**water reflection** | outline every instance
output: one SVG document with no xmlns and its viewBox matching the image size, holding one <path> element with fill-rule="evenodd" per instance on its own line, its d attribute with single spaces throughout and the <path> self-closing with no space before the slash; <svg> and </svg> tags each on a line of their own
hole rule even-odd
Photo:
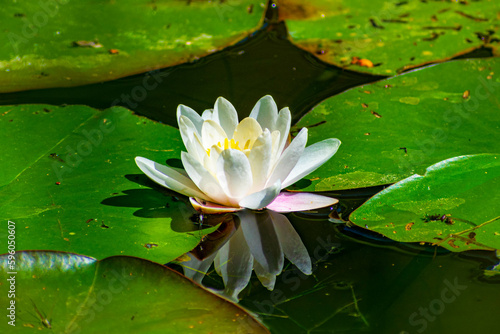
<svg viewBox="0 0 500 334">
<path fill-rule="evenodd" d="M 311 259 L 300 237 L 286 216 L 270 210 L 259 212 L 244 210 L 230 216 L 221 216 L 222 226 L 215 233 L 210 235 L 195 249 L 188 253 L 190 260 L 182 263 L 184 274 L 195 281 L 200 283 L 213 262 L 216 272 L 222 277 L 225 288 L 217 292 L 234 301 L 238 301 L 238 294 L 248 285 L 253 270 L 260 281 L 268 290 L 273 290 L 276 282 L 276 276 L 282 272 L 285 257 L 303 273 L 309 275 L 312 271 Z"/>
</svg>

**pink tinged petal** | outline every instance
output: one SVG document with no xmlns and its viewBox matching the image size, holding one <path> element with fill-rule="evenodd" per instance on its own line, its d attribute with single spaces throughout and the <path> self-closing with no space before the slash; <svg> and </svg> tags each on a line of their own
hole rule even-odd
<svg viewBox="0 0 500 334">
<path fill-rule="evenodd" d="M 249 117 L 256 119 L 263 129 L 267 128 L 272 132 L 275 128 L 276 121 L 278 117 L 278 111 L 276 103 L 270 95 L 266 95 L 259 100 L 254 107 L 251 112 Z"/>
<path fill-rule="evenodd" d="M 259 191 L 264 188 L 270 172 L 272 160 L 272 140 L 271 135 L 268 129 L 265 129 L 264 131 L 255 142 L 250 152 L 248 157 L 251 167 L 253 179 L 253 184 L 251 192 L 255 192 Z"/>
<path fill-rule="evenodd" d="M 215 258 L 214 265 L 217 272 L 223 279 L 225 287 L 224 295 L 236 301 L 239 293 L 247 286 L 251 276 L 253 264 L 253 258 L 243 235 L 242 229 L 238 228 L 229 241 L 220 249 Z"/>
<path fill-rule="evenodd" d="M 208 257 L 201 261 L 196 258 L 193 254 L 189 254 L 191 259 L 180 264 L 183 269 L 184 275 L 199 284 L 201 284 L 203 278 L 213 262 L 216 255 L 216 252 Z"/>
<path fill-rule="evenodd" d="M 236 212 L 241 210 L 244 208 L 238 207 L 231 207 L 219 205 L 218 204 L 191 197 L 190 196 L 190 201 L 194 209 L 199 212 L 205 214 L 219 214 L 232 212 Z"/>
<path fill-rule="evenodd" d="M 341 143 L 338 139 L 330 138 L 306 147 L 301 157 L 293 169 L 284 181 L 282 186 L 285 188 L 291 185 L 307 175 L 311 173 L 331 158 L 337 151 Z"/>
<path fill-rule="evenodd" d="M 212 120 L 220 124 L 220 125 L 224 130 L 227 135 L 232 135 L 238 123 L 238 116 L 237 112 L 234 107 L 229 101 L 222 97 L 220 97 L 216 100 L 213 113 Z"/>
<path fill-rule="evenodd" d="M 216 122 L 212 120 L 208 120 L 203 123 L 202 130 L 202 143 L 205 149 L 209 148 L 219 143 L 223 146 L 224 140 L 227 136 L 223 128 Z"/>
<path fill-rule="evenodd" d="M 136 157 L 135 160 L 138 167 L 151 179 L 157 183 L 172 190 L 187 196 L 199 197 L 203 199 L 207 199 L 210 198 L 200 191 L 200 190 L 191 179 L 171 168 L 142 157 Z"/>
<path fill-rule="evenodd" d="M 294 168 L 304 151 L 305 146 L 307 142 L 307 137 L 308 133 L 307 128 L 303 128 L 281 155 L 272 173 L 267 182 L 267 185 L 272 184 L 276 182 L 276 180 L 280 180 L 283 182 Z"/>
<path fill-rule="evenodd" d="M 232 137 L 235 141 L 239 142 L 239 148 L 241 149 L 248 148 L 252 148 L 253 144 L 262 133 L 263 131 L 261 127 L 257 121 L 253 118 L 247 117 L 240 122 L 236 127 Z"/>
<path fill-rule="evenodd" d="M 271 216 L 278 238 L 282 250 L 286 258 L 298 268 L 302 272 L 307 275 L 312 274 L 312 266 L 311 259 L 300 237 L 289 221 L 284 215 L 270 211 L 269 213 Z"/>
<path fill-rule="evenodd" d="M 222 188 L 228 197 L 235 200 L 235 204 L 249 192 L 253 182 L 251 168 L 248 159 L 244 153 L 235 149 L 225 149 L 221 154 L 217 162 L 216 175 L 219 182 Z"/>
<path fill-rule="evenodd" d="M 278 154 L 282 153 L 288 141 L 291 124 L 291 115 L 290 111 L 288 107 L 287 107 L 280 110 L 278 118 L 276 124 L 276 128 L 280 133 L 280 139 L 278 149 Z"/>
<path fill-rule="evenodd" d="M 239 202 L 239 206 L 250 209 L 255 210 L 264 208 L 274 201 L 278 195 L 281 189 L 281 183 L 278 179 L 275 184 L 269 187 L 257 192 L 251 194 L 245 197 Z"/>
<path fill-rule="evenodd" d="M 267 206 L 267 209 L 274 211 L 283 213 L 301 211 L 311 210 L 326 207 L 337 203 L 339 201 L 337 199 L 325 196 L 309 193 L 281 192 L 272 203 Z"/>
<path fill-rule="evenodd" d="M 201 134 L 201 129 L 203 122 L 203 120 L 197 112 L 191 108 L 181 104 L 181 105 L 178 106 L 177 111 L 177 120 L 179 124 L 181 116 L 185 116 L 186 117 L 191 121 L 195 128 L 198 134 Z"/>
<path fill-rule="evenodd" d="M 181 159 L 184 167 L 186 171 L 191 179 L 204 194 L 203 196 L 199 196 L 195 195 L 190 197 L 197 197 L 218 203 L 223 204 L 229 204 L 228 199 L 218 182 L 203 165 L 199 162 L 192 156 L 185 152 L 181 152 Z"/>
<path fill-rule="evenodd" d="M 253 266 L 255 273 L 262 284 L 265 287 L 269 290 L 272 291 L 274 288 L 276 280 L 276 276 L 275 274 L 271 274 L 265 271 L 265 270 L 254 258 L 254 262 Z"/>
<path fill-rule="evenodd" d="M 279 245 L 279 241 L 273 226 L 271 218 L 268 212 L 266 211 L 259 213 L 248 210 L 238 212 L 236 215 L 240 218 L 240 229 L 242 229 L 244 237 L 252 255 L 257 262 L 261 265 L 263 270 L 270 274 L 277 275 L 282 271 L 284 260 L 284 256 Z"/>
</svg>

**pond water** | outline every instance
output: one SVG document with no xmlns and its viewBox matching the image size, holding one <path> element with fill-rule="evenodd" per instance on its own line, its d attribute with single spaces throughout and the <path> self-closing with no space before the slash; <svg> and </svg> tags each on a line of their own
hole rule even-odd
<svg viewBox="0 0 500 334">
<path fill-rule="evenodd" d="M 331 221 L 329 208 L 315 213 L 295 213 L 286 215 L 312 257 L 312 275 L 304 275 L 292 264 L 286 261 L 284 272 L 277 276 L 274 291 L 266 290 L 254 274 L 239 296 L 241 305 L 253 312 L 275 333 L 487 333 L 498 327 L 500 299 L 499 276 L 489 278 L 484 271 L 499 262 L 494 252 L 476 251 L 452 253 L 437 246 L 397 243 L 347 224 Z M 287 39 L 283 24 L 267 24 L 258 32 L 244 41 L 225 50 L 192 63 L 165 69 L 154 74 L 162 77 L 161 85 L 141 101 L 127 103 L 122 100 L 118 103 L 154 120 L 176 126 L 175 111 L 180 102 L 197 110 L 209 109 L 217 97 L 222 96 L 233 102 L 241 117 L 247 114 L 258 99 L 267 94 L 272 95 L 279 106 L 290 106 L 295 124 L 304 114 L 324 99 L 359 85 L 378 80 L 382 77 L 360 74 L 328 65 L 294 46 Z M 37 90 L 0 95 L 0 102 L 4 105 L 23 103 L 70 104 L 83 104 L 102 109 L 116 104 L 116 97 L 130 92 L 144 78 L 143 74 L 103 83 L 79 87 Z M 350 212 L 382 188 L 353 190 L 330 193 L 342 201 L 330 210 L 338 210 L 346 220 Z M 211 266 L 202 283 L 217 290 L 223 288 L 223 282 Z M 170 265 L 182 272 L 178 264 Z M 479 56 L 490 56 L 487 50 Z"/>
</svg>

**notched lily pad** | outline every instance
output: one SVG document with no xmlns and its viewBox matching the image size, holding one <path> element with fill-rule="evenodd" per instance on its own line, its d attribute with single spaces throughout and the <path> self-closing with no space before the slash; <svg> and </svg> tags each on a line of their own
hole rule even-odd
<svg viewBox="0 0 500 334">
<path fill-rule="evenodd" d="M 440 62 L 485 46 L 490 48 L 498 55 L 500 21 L 497 14 L 500 8 L 496 1 L 462 1 L 458 2 L 442 1 L 373 1 L 367 2 L 362 0 L 346 1 L 315 0 L 305 3 L 294 0 L 280 0 L 279 5 L 280 18 L 286 22 L 292 41 L 300 47 L 309 51 L 322 60 L 341 67 L 362 72 L 384 75 L 390 75 L 431 62 Z"/>
<path fill-rule="evenodd" d="M 424 242 L 439 245 L 456 252 L 474 249 L 492 250 L 500 248 L 500 211 L 498 204 L 500 197 L 500 154 L 481 154 L 451 158 L 429 167 L 424 175 L 414 175 L 387 188 L 373 197 L 351 214 L 350 220 L 357 225 L 380 233 L 396 241 L 409 242 Z"/>
<path fill-rule="evenodd" d="M 266 328 L 243 309 L 211 293 L 166 267 L 146 260 L 122 256 L 111 257 L 98 261 L 92 258 L 67 253 L 45 252 L 18 252 L 15 257 L 15 299 L 8 299 L 9 284 L 2 284 L 0 288 L 2 305 L 8 305 L 11 300 L 15 300 L 15 327 L 8 325 L 9 317 L 0 323 L 1 333 L 31 333 L 35 330 L 50 329 L 57 333 L 213 333 L 236 333 L 240 331 L 247 333 L 269 333 Z M 8 255 L 2 255 L 0 259 L 0 270 L 2 277 L 11 277 Z"/>
</svg>

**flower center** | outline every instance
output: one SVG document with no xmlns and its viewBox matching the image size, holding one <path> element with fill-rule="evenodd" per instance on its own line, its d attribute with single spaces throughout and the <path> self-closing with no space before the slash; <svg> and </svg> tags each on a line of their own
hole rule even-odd
<svg viewBox="0 0 500 334">
<path fill-rule="evenodd" d="M 250 139 L 247 140 L 243 148 L 243 149 L 239 147 L 239 141 L 235 141 L 234 139 L 229 140 L 228 138 L 225 138 L 222 144 L 220 141 L 217 144 L 218 148 L 219 146 L 222 150 L 231 149 L 236 149 L 240 151 L 243 151 L 248 149 L 250 145 Z M 207 155 L 210 156 L 210 148 L 207 148 Z"/>
</svg>

